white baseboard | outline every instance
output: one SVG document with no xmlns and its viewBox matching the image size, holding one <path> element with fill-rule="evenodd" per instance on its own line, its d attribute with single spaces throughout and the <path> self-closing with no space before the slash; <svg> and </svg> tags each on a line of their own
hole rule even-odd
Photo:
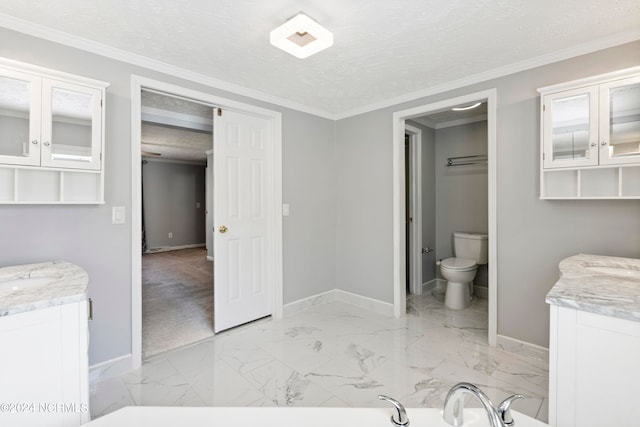
<svg viewBox="0 0 640 427">
<path fill-rule="evenodd" d="M 393 316 L 393 304 L 387 303 L 374 299 L 337 289 L 334 289 L 329 291 L 295 301 L 284 306 L 284 315 L 291 315 L 307 309 L 314 306 L 334 301 L 338 301 L 346 303 L 370 310 L 383 315 L 389 316 Z"/>
<path fill-rule="evenodd" d="M 95 385 L 98 381 L 117 376 L 133 370 L 133 363 L 132 354 L 130 353 L 125 355 L 96 364 L 89 367 L 89 380 L 90 386 Z"/>
<path fill-rule="evenodd" d="M 307 309 L 311 307 L 333 301 L 337 300 L 335 293 L 336 289 L 315 295 L 292 302 L 284 305 L 283 310 L 283 315 L 289 315 L 297 313 Z"/>
<path fill-rule="evenodd" d="M 513 338 L 501 335 L 497 335 L 497 347 L 503 350 L 535 359 L 549 362 L 549 349 L 545 347 L 540 346 L 530 343 Z"/>
<path fill-rule="evenodd" d="M 362 308 L 367 309 L 386 316 L 393 316 L 393 304 L 367 297 L 341 290 L 336 289 L 336 299 L 339 301 L 357 306 Z"/>
<path fill-rule="evenodd" d="M 487 299 L 489 298 L 489 294 L 488 287 L 484 286 L 480 286 L 474 285 L 473 290 L 474 295 L 478 297 Z"/>
<path fill-rule="evenodd" d="M 422 284 L 422 292 L 425 293 L 429 292 L 438 287 L 439 283 L 442 279 L 435 278 L 431 280 Z"/>
<path fill-rule="evenodd" d="M 202 243 L 200 244 L 193 244 L 177 246 L 165 246 L 161 247 L 151 248 L 144 252 L 146 254 L 156 253 L 163 252 L 179 250 L 185 249 L 196 248 L 206 247 L 206 243 Z"/>
</svg>

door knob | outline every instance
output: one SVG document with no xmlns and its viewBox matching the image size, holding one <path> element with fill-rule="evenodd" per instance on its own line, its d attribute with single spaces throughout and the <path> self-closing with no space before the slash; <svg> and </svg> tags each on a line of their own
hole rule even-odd
<svg viewBox="0 0 640 427">
<path fill-rule="evenodd" d="M 219 232 L 222 233 L 226 233 L 228 230 L 229 229 L 225 226 L 223 225 L 219 227 Z"/>
</svg>

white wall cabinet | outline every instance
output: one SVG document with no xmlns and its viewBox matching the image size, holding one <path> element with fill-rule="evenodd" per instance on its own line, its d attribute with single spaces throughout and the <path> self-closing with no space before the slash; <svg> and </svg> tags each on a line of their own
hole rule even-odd
<svg viewBox="0 0 640 427">
<path fill-rule="evenodd" d="M 640 351 L 640 322 L 606 316 L 551 304 L 550 349 L 549 425 L 557 427 L 583 427 L 626 426 L 637 425 L 640 418 L 640 410 L 637 387 L 640 382 L 640 370 L 638 366 Z"/>
<path fill-rule="evenodd" d="M 541 177 L 540 198 L 547 199 L 640 198 L 640 102 L 640 66 L 631 69 L 539 89 L 541 96 Z"/>
<path fill-rule="evenodd" d="M 7 60 L 0 60 L 0 203 L 103 203 L 104 100 L 107 83 Z"/>
<path fill-rule="evenodd" d="M 65 427 L 78 426 L 90 421 L 89 406 L 88 375 L 88 334 L 87 301 L 81 301 L 28 312 L 0 317 L 0 338 L 4 351 L 0 351 L 0 376 L 2 383 L 0 390 L 0 402 L 4 405 L 0 418 L 2 425 L 33 427 Z"/>
</svg>

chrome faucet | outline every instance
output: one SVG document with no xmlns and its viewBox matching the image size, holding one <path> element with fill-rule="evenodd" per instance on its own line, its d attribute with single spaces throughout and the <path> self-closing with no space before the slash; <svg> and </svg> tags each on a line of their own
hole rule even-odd
<svg viewBox="0 0 640 427">
<path fill-rule="evenodd" d="M 390 403 L 394 406 L 397 411 L 397 417 L 392 415 L 391 417 L 391 421 L 394 426 L 400 427 L 404 427 L 409 425 L 409 420 L 407 416 L 405 407 L 398 401 L 390 397 L 383 395 L 378 395 L 378 399 L 386 401 Z"/>
<path fill-rule="evenodd" d="M 510 407 L 513 402 L 518 399 L 525 398 L 521 395 L 513 395 L 506 399 L 500 404 L 497 410 L 486 394 L 476 386 L 465 382 L 461 382 L 452 387 L 448 393 L 445 400 L 443 416 L 444 420 L 449 424 L 455 426 L 463 426 L 463 420 L 464 398 L 466 394 L 470 394 L 478 398 L 482 404 L 488 416 L 491 427 L 510 427 L 515 425 L 510 413 Z"/>
</svg>

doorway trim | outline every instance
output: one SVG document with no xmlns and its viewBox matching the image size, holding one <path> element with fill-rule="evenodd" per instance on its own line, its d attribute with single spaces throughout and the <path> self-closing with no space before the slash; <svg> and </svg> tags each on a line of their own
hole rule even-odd
<svg viewBox="0 0 640 427">
<path fill-rule="evenodd" d="M 401 317 L 406 314 L 405 263 L 405 229 L 404 225 L 405 211 L 405 177 L 404 154 L 404 136 L 406 125 L 405 120 L 458 105 L 481 100 L 487 100 L 488 188 L 488 221 L 489 257 L 488 271 L 489 275 L 488 341 L 490 346 L 495 346 L 497 338 L 497 269 L 498 265 L 497 246 L 497 142 L 496 136 L 497 90 L 494 88 L 486 90 L 394 112 L 393 117 L 393 271 L 394 306 L 394 317 Z"/>
<path fill-rule="evenodd" d="M 132 75 L 131 80 L 131 198 L 131 327 L 132 369 L 138 369 L 142 363 L 142 285 L 141 276 L 142 264 L 141 241 L 141 130 L 142 113 L 141 108 L 141 91 L 145 89 L 162 92 L 166 94 L 209 105 L 239 111 L 271 120 L 273 132 L 273 145 L 269 154 L 273 167 L 273 194 L 273 204 L 267 208 L 271 210 L 272 221 L 268 226 L 272 228 L 273 241 L 268 243 L 273 257 L 273 268 L 267 270 L 271 276 L 270 281 L 273 285 L 273 296 L 272 317 L 279 320 L 283 315 L 283 233 L 281 209 L 282 203 L 282 113 L 198 91 L 137 75 Z"/>
<path fill-rule="evenodd" d="M 410 216 L 412 220 L 410 227 L 410 243 L 411 253 L 409 254 L 410 278 L 409 282 L 412 294 L 418 295 L 422 294 L 422 221 L 422 199 L 420 196 L 422 193 L 422 164 L 421 160 L 422 146 L 422 130 L 409 124 L 405 124 L 405 133 L 409 134 L 410 138 L 409 146 L 410 150 L 410 187 L 411 196 L 410 205 Z"/>
</svg>

